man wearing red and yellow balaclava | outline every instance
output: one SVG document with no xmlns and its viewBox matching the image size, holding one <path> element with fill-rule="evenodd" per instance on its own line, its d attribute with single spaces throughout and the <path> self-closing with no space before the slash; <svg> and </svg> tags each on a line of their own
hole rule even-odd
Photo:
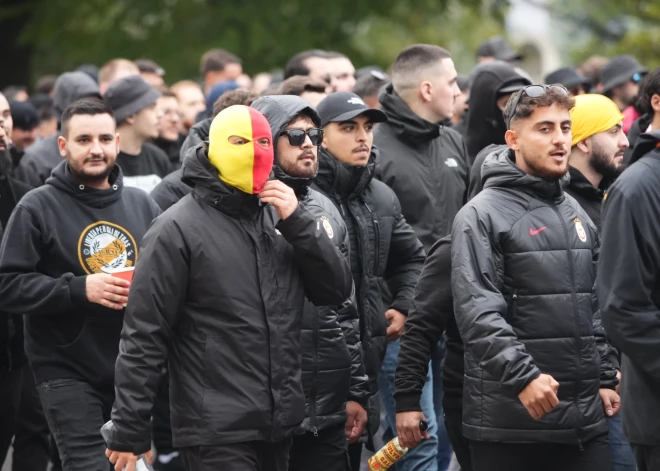
<svg viewBox="0 0 660 471">
<path fill-rule="evenodd" d="M 227 471 L 287 471 L 292 437 L 305 417 L 305 400 L 301 383 L 300 351 L 303 309 L 306 298 L 315 305 L 339 305 L 350 296 L 353 282 L 350 267 L 333 242 L 326 228 L 298 203 L 293 190 L 278 180 L 268 181 L 273 161 L 273 144 L 269 124 L 261 113 L 245 106 L 233 106 L 222 111 L 212 122 L 209 141 L 191 149 L 183 162 L 182 179 L 194 190 L 158 217 L 143 238 L 128 301 L 115 370 L 115 402 L 107 432 L 107 455 L 118 470 L 133 466 L 139 456 L 151 450 L 150 417 L 163 363 L 168 362 L 170 375 L 170 401 L 173 444 L 179 449 L 186 469 L 221 469 Z"/>
</svg>

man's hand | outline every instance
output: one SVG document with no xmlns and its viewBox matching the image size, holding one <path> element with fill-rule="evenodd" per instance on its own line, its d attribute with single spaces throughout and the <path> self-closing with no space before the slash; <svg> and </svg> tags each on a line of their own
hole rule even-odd
<svg viewBox="0 0 660 471">
<path fill-rule="evenodd" d="M 367 412 L 359 403 L 352 401 L 348 401 L 346 405 L 347 419 L 345 426 L 345 435 L 349 444 L 357 441 L 364 431 L 367 421 Z"/>
<path fill-rule="evenodd" d="M 550 375 L 542 374 L 531 382 L 527 386 L 518 396 L 520 400 L 532 417 L 537 421 L 559 404 L 557 393 L 560 384 Z"/>
<path fill-rule="evenodd" d="M 130 452 L 118 452 L 107 449 L 105 453 L 111 463 L 115 465 L 114 467 L 115 471 L 135 471 L 137 462 L 140 457 Z M 150 450 L 144 455 L 149 463 L 153 463 L 153 452 Z"/>
<path fill-rule="evenodd" d="M 86 276 L 86 295 L 89 302 L 100 304 L 105 307 L 112 309 L 119 310 L 123 309 L 127 305 L 130 283 L 129 281 L 107 274 L 95 274 Z"/>
<path fill-rule="evenodd" d="M 621 378 L 621 372 L 618 370 L 617 369 L 616 377 L 618 381 L 618 383 L 615 388 L 615 392 L 618 394 L 620 394 Z"/>
<path fill-rule="evenodd" d="M 385 314 L 387 320 L 391 322 L 387 329 L 387 338 L 390 343 L 400 338 L 403 332 L 406 320 L 406 316 L 400 312 L 393 309 L 389 309 Z"/>
<path fill-rule="evenodd" d="M 600 389 L 599 391 L 602 403 L 603 403 L 604 411 L 607 417 L 613 417 L 619 412 L 620 408 L 620 398 L 617 392 L 613 390 L 609 389 Z"/>
<path fill-rule="evenodd" d="M 270 180 L 264 185 L 259 197 L 263 203 L 267 203 L 273 205 L 281 219 L 284 220 L 288 218 L 297 208 L 299 203 L 293 189 L 280 181 L 276 180 Z"/>
<path fill-rule="evenodd" d="M 423 438 L 428 439 L 430 438 L 428 431 L 420 431 L 420 421 L 427 421 L 423 413 L 418 411 L 396 413 L 396 428 L 400 446 L 406 448 L 413 448 L 421 442 Z"/>
</svg>

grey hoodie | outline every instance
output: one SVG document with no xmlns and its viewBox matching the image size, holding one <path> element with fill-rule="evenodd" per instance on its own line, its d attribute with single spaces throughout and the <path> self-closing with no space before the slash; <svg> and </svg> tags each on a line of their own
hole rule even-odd
<svg viewBox="0 0 660 471">
<path fill-rule="evenodd" d="M 52 171 L 62 160 L 57 143 L 59 133 L 39 141 L 26 150 L 25 154 L 15 170 L 15 178 L 35 187 L 45 184 L 46 179 L 50 177 Z M 61 115 L 68 106 L 78 99 L 95 96 L 101 98 L 98 86 L 91 77 L 82 72 L 68 72 L 59 76 L 55 84 L 53 101 L 56 112 Z"/>
</svg>

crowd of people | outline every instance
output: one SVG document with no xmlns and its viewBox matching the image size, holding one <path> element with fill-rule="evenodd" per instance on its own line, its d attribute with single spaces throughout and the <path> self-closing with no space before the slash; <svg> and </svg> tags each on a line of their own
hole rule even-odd
<svg viewBox="0 0 660 471">
<path fill-rule="evenodd" d="M 281 73 L 244 74 L 241 58 L 217 48 L 201 57 L 201 81 L 185 80 L 166 86 L 166 72 L 155 61 L 118 59 L 39 79 L 34 89 L 10 86 L 0 96 L 0 461 L 11 451 L 14 471 L 133 470 L 142 457 L 157 470 L 360 471 L 367 453 L 395 436 L 408 452 L 395 466 L 398 471 L 514 471 L 660 471 L 660 175 L 660 69 L 650 72 L 632 56 L 593 57 L 579 67 L 558 69 L 537 85 L 519 65 L 520 57 L 501 36 L 482 43 L 470 75 L 458 75 L 450 52 L 436 45 L 416 44 L 401 51 L 388 71 L 372 66 L 356 69 L 349 58 L 338 52 L 310 49 L 291 58 Z"/>
</svg>

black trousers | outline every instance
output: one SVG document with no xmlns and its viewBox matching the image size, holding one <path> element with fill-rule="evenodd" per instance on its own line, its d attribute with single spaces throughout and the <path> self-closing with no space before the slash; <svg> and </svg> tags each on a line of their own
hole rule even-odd
<svg viewBox="0 0 660 471">
<path fill-rule="evenodd" d="M 660 446 L 631 445 L 635 456 L 635 459 L 637 463 L 638 471 L 660 471 Z"/>
<path fill-rule="evenodd" d="M 344 425 L 340 425 L 319 431 L 317 437 L 312 433 L 308 433 L 294 437 L 290 453 L 289 471 L 305 471 L 317 469 L 327 471 L 350 471 L 348 452 L 348 444 L 345 436 Z"/>
<path fill-rule="evenodd" d="M 462 471 L 472 471 L 472 461 L 470 447 L 470 441 L 463 435 L 462 428 L 462 408 L 449 408 L 445 405 L 443 408 L 446 428 L 449 440 L 451 444 Z"/>
<path fill-rule="evenodd" d="M 358 471 L 360 470 L 362 454 L 363 445 L 364 444 L 360 443 L 349 444 L 348 448 L 350 467 L 351 471 Z"/>
<path fill-rule="evenodd" d="M 288 471 L 289 456 L 292 440 L 288 439 L 283 441 L 274 443 L 258 441 L 232 444 L 228 445 L 204 446 L 190 447 L 181 449 L 184 464 L 187 471 L 209 471 L 213 470 L 232 471 Z"/>
<path fill-rule="evenodd" d="M 613 471 L 613 464 L 606 435 L 583 444 L 583 451 L 576 445 L 553 444 L 480 442 L 470 441 L 473 471 Z"/>
<path fill-rule="evenodd" d="M 114 399 L 114 391 L 110 387 L 108 391 L 99 391 L 87 383 L 73 379 L 58 379 L 41 383 L 38 387 L 40 398 L 50 430 L 56 442 L 62 464 L 63 471 L 70 471 L 111 470 L 112 466 L 105 455 L 106 445 L 99 431 L 103 424 L 109 420 Z"/>
<path fill-rule="evenodd" d="M 13 439 L 13 451 L 12 462 L 13 470 L 24 470 L 45 471 L 48 465 L 49 457 L 49 432 L 39 399 L 33 375 L 27 364 L 19 369 L 0 373 L 0 465 L 4 462 Z"/>
</svg>

